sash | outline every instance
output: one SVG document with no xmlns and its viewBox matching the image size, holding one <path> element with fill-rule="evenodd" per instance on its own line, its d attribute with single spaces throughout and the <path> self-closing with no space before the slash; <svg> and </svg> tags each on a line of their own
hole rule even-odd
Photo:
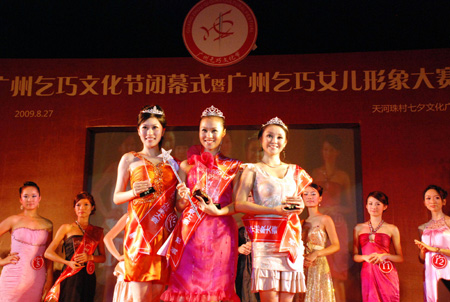
<svg viewBox="0 0 450 302">
<path fill-rule="evenodd" d="M 97 227 L 89 224 L 85 231 L 84 235 L 80 244 L 71 259 L 71 261 L 78 255 L 84 253 L 91 255 L 94 253 L 103 235 L 103 228 Z M 60 294 L 60 283 L 67 278 L 72 276 L 78 273 L 83 267 L 74 270 L 69 266 L 67 266 L 48 293 L 44 301 L 58 301 Z M 86 263 L 86 267 L 91 266 L 94 262 L 90 261 Z"/>
<path fill-rule="evenodd" d="M 147 173 L 145 169 L 146 178 L 152 179 L 152 185 L 156 191 L 143 197 L 138 197 L 129 203 L 129 207 L 128 211 L 130 220 L 127 224 L 125 235 L 124 246 L 129 259 L 133 262 L 137 261 L 141 255 L 150 255 L 152 249 L 151 244 L 158 234 L 162 231 L 164 226 L 170 233 L 176 225 L 177 217 L 174 208 L 173 202 L 168 202 L 170 198 L 174 199 L 177 181 L 174 175 L 173 181 L 164 192 L 163 176 L 161 171 L 156 168 L 154 177 L 150 178 L 152 170 Z M 136 204 L 152 204 L 150 208 L 141 213 L 137 212 Z M 145 161 L 147 160 L 137 153 L 133 151 L 133 155 Z M 157 164 L 163 167 L 167 164 Z M 134 181 L 139 181 L 144 179 L 134 179 Z M 142 169 L 142 166 L 135 168 Z"/>
<path fill-rule="evenodd" d="M 224 157 L 223 155 L 217 154 L 214 159 L 209 152 L 204 152 L 200 155 L 193 155 L 189 160 L 189 164 L 194 164 L 189 174 L 193 173 L 197 180 L 192 192 L 200 188 L 207 193 L 213 203 L 218 203 L 221 196 L 224 191 L 233 180 L 241 165 L 240 161 Z M 198 209 L 198 200 L 193 197 L 191 199 L 196 206 L 200 214 L 200 218 L 197 217 L 194 210 L 190 204 L 185 208 L 180 219 L 175 227 L 167 249 L 166 257 L 173 270 L 177 268 L 186 245 L 197 228 L 203 220 L 206 214 Z"/>
<path fill-rule="evenodd" d="M 301 224 L 298 215 L 291 214 L 287 217 L 265 217 L 246 215 L 242 219 L 250 238 L 254 242 L 273 242 L 280 243 L 279 252 L 288 252 L 288 259 L 293 263 L 295 263 L 303 246 L 301 238 Z M 298 166 L 296 166 L 293 176 L 297 186 L 297 189 L 295 195 L 300 196 L 306 187 L 312 182 L 312 178 L 303 169 Z"/>
</svg>

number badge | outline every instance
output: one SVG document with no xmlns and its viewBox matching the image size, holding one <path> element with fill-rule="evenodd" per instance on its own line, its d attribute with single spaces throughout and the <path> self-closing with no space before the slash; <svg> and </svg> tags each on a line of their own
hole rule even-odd
<svg viewBox="0 0 450 302">
<path fill-rule="evenodd" d="M 389 260 L 386 260 L 381 263 L 378 264 L 380 271 L 386 274 L 390 273 L 393 269 L 394 267 L 393 263 Z"/>
<path fill-rule="evenodd" d="M 446 267 L 448 262 L 447 258 L 444 256 L 440 254 L 436 254 L 432 256 L 431 261 L 432 265 L 436 268 L 438 269 L 442 269 Z"/>
</svg>

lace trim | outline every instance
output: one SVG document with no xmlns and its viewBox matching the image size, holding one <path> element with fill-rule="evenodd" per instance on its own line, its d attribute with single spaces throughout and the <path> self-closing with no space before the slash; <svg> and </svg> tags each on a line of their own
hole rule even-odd
<svg viewBox="0 0 450 302">
<path fill-rule="evenodd" d="M 431 219 L 427 224 L 426 228 L 424 229 L 439 229 L 447 226 L 445 222 L 445 217 L 444 215 L 441 219 L 435 220 Z"/>
</svg>

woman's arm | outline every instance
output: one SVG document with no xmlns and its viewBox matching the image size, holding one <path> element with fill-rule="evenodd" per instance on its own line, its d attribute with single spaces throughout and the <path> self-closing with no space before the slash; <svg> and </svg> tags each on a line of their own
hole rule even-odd
<svg viewBox="0 0 450 302">
<path fill-rule="evenodd" d="M 392 228 L 391 233 L 391 237 L 395 253 L 396 254 L 385 254 L 385 257 L 383 257 L 383 261 L 385 259 L 389 260 L 393 262 L 402 262 L 404 261 L 401 244 L 400 241 L 400 234 L 398 229 L 394 224 L 390 227 Z"/>
<path fill-rule="evenodd" d="M 11 231 L 16 220 L 16 216 L 10 216 L 4 220 L 0 223 L 0 236 L 1 236 L 7 232 Z M 19 260 L 20 259 L 16 252 L 12 254 L 10 252 L 7 257 L 3 258 L 0 258 L 0 266 L 4 266 L 10 264 L 16 264 Z"/>
<path fill-rule="evenodd" d="M 129 201 L 134 198 L 137 194 L 132 190 L 125 191 L 130 178 L 129 173 L 129 166 L 131 159 L 132 154 L 126 153 L 122 157 L 119 163 L 116 183 L 113 200 L 115 204 L 122 204 Z"/>
<path fill-rule="evenodd" d="M 53 284 L 53 263 L 51 260 L 47 259 L 45 260 L 46 268 L 46 278 L 43 290 L 43 296 L 45 297 L 47 293 L 51 288 Z M 48 248 L 51 242 L 52 242 L 53 234 L 53 224 L 48 236 L 46 244 L 46 248 Z"/>
<path fill-rule="evenodd" d="M 48 259 L 54 262 L 58 262 L 70 267 L 75 270 L 76 269 L 80 268 L 83 266 L 81 264 L 75 261 L 66 260 L 61 257 L 56 253 L 56 249 L 58 248 L 60 242 L 65 238 L 67 233 L 69 232 L 71 228 L 71 224 L 63 224 L 58 230 L 54 238 L 46 250 L 44 256 Z"/>
<path fill-rule="evenodd" d="M 119 253 L 113 241 L 116 236 L 125 228 L 127 217 L 128 219 L 128 214 L 124 214 L 108 233 L 105 236 L 103 240 L 104 243 L 109 252 L 119 261 L 123 261 L 124 260 L 124 256 Z"/>
<path fill-rule="evenodd" d="M 358 263 L 363 262 L 368 260 L 368 255 L 363 255 L 359 254 L 359 245 L 360 247 L 359 240 L 360 226 L 358 225 L 356 226 L 355 226 L 353 234 L 353 260 Z"/>
<path fill-rule="evenodd" d="M 188 171 L 189 171 L 191 167 L 192 166 L 188 164 L 187 160 L 185 160 L 180 164 L 180 168 L 178 172 L 180 178 L 182 182 L 177 185 L 176 209 L 179 212 L 181 212 L 188 206 L 189 202 L 188 197 L 191 193 L 189 189 L 186 185 L 185 183 L 187 178 Z"/>
<path fill-rule="evenodd" d="M 327 256 L 337 252 L 340 248 L 339 240 L 336 231 L 334 223 L 331 217 L 327 215 L 324 215 L 321 221 L 321 224 L 324 225 L 325 230 L 328 236 L 330 241 L 330 245 L 325 248 L 321 250 L 317 250 L 305 256 L 305 264 L 307 265 L 313 263 L 317 257 Z"/>
</svg>

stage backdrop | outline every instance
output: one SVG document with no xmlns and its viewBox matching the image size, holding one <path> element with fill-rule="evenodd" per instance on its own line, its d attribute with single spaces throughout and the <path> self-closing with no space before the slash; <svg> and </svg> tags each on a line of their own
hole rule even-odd
<svg viewBox="0 0 450 302">
<path fill-rule="evenodd" d="M 430 218 L 422 202 L 422 190 L 432 182 L 450 190 L 450 160 L 448 153 L 450 146 L 450 50 L 443 49 L 419 51 L 275 56 L 251 56 L 236 65 L 223 68 L 208 67 L 190 58 L 30 60 L 0 60 L 1 138 L 0 167 L 1 219 L 19 212 L 18 189 L 26 179 L 35 181 L 41 186 L 42 198 L 40 213 L 53 221 L 55 232 L 62 223 L 71 223 L 75 218 L 72 205 L 75 194 L 82 189 L 89 189 L 101 203 L 95 223 L 108 229 L 123 209 L 112 205 L 110 194 L 115 181 L 115 165 L 122 153 L 140 145 L 134 132 L 138 111 L 145 104 L 159 104 L 165 109 L 171 130 L 166 142 L 180 158 L 184 156 L 187 146 L 196 143 L 196 130 L 202 110 L 213 104 L 224 112 L 230 130 L 228 142 L 230 154 L 248 161 L 258 160 L 258 147 L 251 151 L 250 142 L 259 125 L 277 115 L 296 131 L 290 140 L 286 159 L 302 166 L 328 189 L 328 209 L 337 223 L 345 253 L 335 259 L 335 281 L 343 286 L 347 301 L 360 301 L 358 274 L 360 267 L 351 261 L 351 235 L 354 224 L 367 219 L 363 197 L 373 190 L 382 190 L 389 196 L 390 204 L 384 219 L 399 226 L 405 262 L 397 265 L 400 277 L 402 301 L 422 301 L 422 266 L 417 259 L 417 249 L 412 241 L 418 237 L 417 226 Z M 324 173 L 323 166 L 330 160 L 325 141 L 339 149 L 337 161 L 343 179 Z M 98 280 L 99 302 L 112 291 L 102 278 Z M 0 237 L 0 252 L 2 257 L 9 251 L 10 237 L 6 234 Z M 99 270 L 106 272 L 113 262 L 110 258 Z"/>
</svg>

